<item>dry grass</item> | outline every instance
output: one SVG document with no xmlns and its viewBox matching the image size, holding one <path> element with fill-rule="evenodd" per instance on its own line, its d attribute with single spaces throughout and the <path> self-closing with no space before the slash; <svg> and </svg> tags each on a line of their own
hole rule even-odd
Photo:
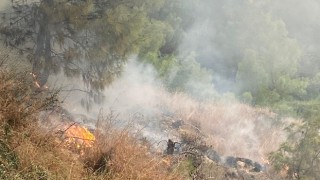
<svg viewBox="0 0 320 180">
<path fill-rule="evenodd" d="M 175 114 L 175 118 L 184 120 L 187 125 L 188 126 L 198 130 L 203 134 L 208 145 L 212 145 L 220 154 L 230 156 L 236 156 L 249 158 L 256 161 L 263 162 L 267 162 L 267 155 L 278 148 L 281 143 L 285 140 L 284 127 L 287 120 L 279 118 L 277 115 L 266 108 L 255 108 L 248 105 L 235 102 L 214 102 L 199 102 L 183 94 L 178 93 L 173 96 L 166 94 L 159 95 L 160 103 Z"/>
<path fill-rule="evenodd" d="M 161 157 L 150 154 L 147 146 L 142 146 L 135 138 L 130 136 L 128 129 L 117 129 L 112 124 L 106 123 L 112 116 L 107 116 L 104 124 L 98 124 L 99 128 L 94 133 L 96 137 L 93 147 L 86 149 L 84 154 L 77 154 L 66 148 L 58 135 L 52 131 L 46 131 L 40 128 L 38 123 L 39 111 L 50 109 L 57 104 L 57 93 L 48 91 L 35 91 L 32 79 L 27 72 L 18 73 L 2 67 L 0 70 L 0 175 L 0 179 L 184 179 L 176 173 L 168 171 L 169 167 Z"/>
<path fill-rule="evenodd" d="M 43 92 L 36 93 L 32 90 L 33 88 L 33 83 L 31 79 L 29 74 L 27 72 L 23 73 L 15 73 L 9 70 L 4 69 L 0 69 L 0 120 L 2 124 L 8 123 L 11 126 L 19 126 L 25 124 L 25 120 L 36 113 L 52 105 L 56 100 L 56 92 L 49 92 L 41 93 Z"/>
<path fill-rule="evenodd" d="M 87 149 L 87 150 L 82 158 L 88 168 L 95 173 L 94 179 L 120 179 L 118 180 L 127 179 L 185 179 L 177 173 L 168 171 L 171 165 L 166 163 L 166 158 L 155 155 L 150 153 L 149 145 L 143 145 L 136 138 L 132 137 L 132 132 L 129 127 L 121 129 L 116 128 L 112 125 L 113 117 L 109 114 L 106 118 L 100 117 L 99 122 L 97 126 L 99 128 L 94 132 L 96 140 L 92 148 Z"/>
<path fill-rule="evenodd" d="M 37 115 L 40 111 L 53 107 L 57 102 L 57 91 L 53 92 L 47 91 L 40 91 L 36 92 L 31 75 L 25 71 L 18 72 L 8 68 L 0 67 L 0 140 L 2 143 L 0 160 L 3 166 L 0 170 L 0 178 L 9 179 L 46 179 L 50 178 L 59 179 L 77 179 L 82 177 L 81 173 L 72 173 L 72 170 L 80 172 L 84 171 L 81 164 L 75 160 L 70 152 L 62 150 L 55 140 L 55 137 L 50 134 L 42 132 L 37 125 Z"/>
<path fill-rule="evenodd" d="M 167 92 L 162 88 L 151 85 L 137 86 L 132 92 L 130 88 L 124 87 L 120 83 L 116 84 L 114 93 L 109 96 L 109 101 L 114 102 L 109 107 L 116 106 L 121 114 L 132 114 L 136 112 L 140 112 L 145 115 L 146 123 L 168 119 L 167 127 L 171 126 L 171 121 L 175 121 L 181 119 L 185 124 L 182 129 L 191 128 L 198 131 L 205 136 L 205 141 L 208 145 L 212 145 L 215 150 L 221 155 L 228 156 L 235 156 L 248 158 L 261 163 L 268 163 L 267 157 L 269 153 L 277 149 L 286 138 L 284 128 L 286 125 L 287 120 L 280 117 L 266 108 L 252 107 L 248 105 L 233 101 L 215 102 L 200 102 L 182 93 L 178 93 L 172 94 Z M 177 132 L 171 132 L 169 127 L 161 134 L 164 137 L 168 136 L 172 138 L 178 137 Z M 127 93 L 119 93 L 119 89 L 123 89 L 128 88 Z M 131 107 L 140 107 L 138 108 L 121 108 L 125 105 Z"/>
<path fill-rule="evenodd" d="M 16 137 L 12 138 L 15 142 L 12 143 L 12 149 L 17 155 L 19 159 L 19 167 L 16 172 L 25 179 L 81 179 L 85 175 L 86 171 L 83 167 L 83 164 L 78 160 L 76 155 L 67 150 L 62 148 L 61 144 L 57 142 L 55 136 L 41 132 L 40 132 L 36 126 L 30 126 L 25 128 L 20 132 L 15 132 L 15 136 Z"/>
</svg>

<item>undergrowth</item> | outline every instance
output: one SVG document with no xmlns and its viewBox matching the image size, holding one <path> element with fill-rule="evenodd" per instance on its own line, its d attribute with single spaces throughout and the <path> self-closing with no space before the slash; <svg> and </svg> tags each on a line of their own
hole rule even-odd
<svg viewBox="0 0 320 180">
<path fill-rule="evenodd" d="M 101 117 L 98 122 L 106 122 L 99 124 L 94 134 L 96 138 L 92 147 L 85 149 L 84 154 L 78 154 L 65 147 L 62 141 L 56 133 L 41 129 L 38 123 L 38 118 L 41 111 L 48 110 L 59 105 L 58 95 L 59 91 L 41 90 L 37 89 L 29 72 L 25 71 L 18 72 L 10 68 L 0 67 L 0 179 L 38 179 L 42 180 L 49 179 L 184 179 L 177 173 L 169 170 L 168 166 L 162 157 L 157 156 L 150 154 L 147 146 L 140 145 L 135 138 L 130 136 L 128 129 L 117 129 L 108 123 L 112 118 L 112 116 Z"/>
</svg>

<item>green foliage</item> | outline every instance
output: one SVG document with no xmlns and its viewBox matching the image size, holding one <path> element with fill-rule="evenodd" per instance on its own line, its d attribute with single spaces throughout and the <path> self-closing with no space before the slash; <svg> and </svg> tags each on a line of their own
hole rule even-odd
<svg viewBox="0 0 320 180">
<path fill-rule="evenodd" d="M 308 121 L 301 127 L 292 126 L 287 128 L 290 132 L 290 136 L 288 141 L 282 145 L 278 151 L 271 153 L 270 158 L 276 170 L 280 170 L 287 169 L 287 173 L 288 177 L 300 179 L 318 179 L 320 176 L 319 170 L 320 166 L 320 133 L 319 135 L 320 125 L 319 127 L 320 122 L 319 118 L 315 118 Z"/>
<path fill-rule="evenodd" d="M 151 17 L 151 12 L 156 11 L 162 6 L 163 2 L 161 1 L 148 1 L 147 3 L 144 1 L 125 1 L 117 3 L 115 1 L 112 7 L 106 7 L 104 16 L 102 18 L 95 20 L 90 30 L 94 32 L 94 33 L 101 38 L 90 48 L 89 57 L 92 57 L 88 64 L 89 69 L 88 73 L 84 74 L 84 79 L 90 83 L 86 83 L 96 89 L 101 90 L 106 85 L 110 84 L 114 79 L 114 77 L 120 73 L 123 65 L 132 54 L 137 54 L 143 58 L 149 53 L 156 53 L 163 44 L 167 33 L 170 31 L 171 27 L 165 22 L 160 21 Z"/>
<path fill-rule="evenodd" d="M 268 75 L 263 65 L 264 59 L 262 59 L 256 51 L 252 50 L 247 50 L 245 53 L 244 60 L 240 62 L 238 66 L 237 81 L 239 87 L 243 92 L 249 91 L 254 94 L 258 94 L 257 93 L 262 86 L 267 86 L 265 85 L 269 84 L 270 78 L 269 80 Z"/>
<path fill-rule="evenodd" d="M 194 24 L 195 18 L 194 9 L 194 1 L 186 0 L 166 0 L 162 8 L 158 11 L 153 12 L 151 16 L 154 18 L 163 22 L 165 22 L 171 26 L 171 28 L 167 35 L 165 39 L 165 43 L 163 45 L 160 49 L 160 56 L 173 55 L 177 55 L 179 47 L 185 38 L 185 32 Z"/>
<path fill-rule="evenodd" d="M 173 74 L 169 74 L 170 79 L 167 82 L 167 86 L 173 91 L 182 91 L 188 93 L 193 96 L 197 98 L 203 99 L 207 99 L 216 98 L 217 94 L 214 89 L 212 81 L 212 74 L 208 69 L 204 68 L 195 60 L 194 55 L 190 54 L 187 58 L 181 59 L 172 67 L 171 72 Z"/>
<path fill-rule="evenodd" d="M 310 81 L 309 79 L 309 83 L 307 89 L 307 95 L 308 95 L 307 99 L 312 99 L 319 98 L 320 96 L 319 92 L 320 86 L 320 73 L 317 73 Z"/>
<path fill-rule="evenodd" d="M 290 103 L 287 105 L 293 109 L 290 114 L 295 114 L 292 112 L 295 112 L 297 116 L 301 116 L 305 119 L 300 122 L 295 121 L 291 125 L 286 128 L 289 134 L 288 139 L 277 151 L 270 154 L 270 159 L 272 163 L 276 170 L 280 171 L 286 169 L 289 178 L 306 179 L 318 179 L 320 176 L 319 172 L 320 162 L 320 120 L 319 116 L 320 104 L 318 100 L 304 102 L 298 101 Z"/>
<path fill-rule="evenodd" d="M 164 81 L 168 80 L 169 77 L 171 77 L 167 75 L 170 74 L 171 70 L 178 65 L 176 57 L 172 55 L 170 56 L 162 56 L 160 57 L 157 52 L 149 52 L 143 57 L 145 58 L 141 58 L 141 61 L 145 63 L 152 64 L 155 69 L 157 70 L 159 77 L 163 79 Z"/>
<path fill-rule="evenodd" d="M 177 168 L 177 169 L 181 175 L 187 178 L 187 177 L 190 178 L 192 174 L 194 174 L 198 168 L 193 165 L 192 157 L 191 159 L 190 157 L 185 159 L 181 162 L 180 162 L 178 167 Z"/>
<path fill-rule="evenodd" d="M 19 160 L 16 154 L 11 149 L 8 145 L 8 142 L 6 142 L 2 140 L 0 140 L 0 178 L 3 179 L 7 179 L 9 174 L 7 173 L 10 173 L 11 169 L 17 169 L 19 164 Z"/>
<path fill-rule="evenodd" d="M 164 83 L 169 90 L 173 92 L 178 91 L 184 92 L 197 98 L 204 99 L 209 99 L 216 98 L 217 94 L 214 89 L 212 81 L 212 72 L 207 69 L 202 67 L 195 59 L 194 54 L 190 54 L 190 55 L 184 58 L 178 58 L 172 55 L 160 56 L 156 53 L 148 53 L 142 58 L 142 62 L 152 64 L 157 71 L 159 77 Z"/>
<path fill-rule="evenodd" d="M 308 81 L 307 79 L 299 78 L 291 78 L 288 76 L 279 76 L 278 79 L 275 84 L 275 87 L 277 91 L 283 99 L 290 99 L 288 98 L 303 100 L 304 98 L 307 94 L 306 89 L 308 85 Z"/>
<path fill-rule="evenodd" d="M 244 92 L 241 97 L 242 101 L 247 104 L 251 104 L 253 100 L 252 94 L 249 92 Z"/>
<path fill-rule="evenodd" d="M 21 178 L 24 179 L 37 179 L 42 180 L 51 179 L 49 178 L 53 175 L 50 176 L 48 172 L 45 169 L 38 165 L 34 165 L 32 164 L 30 168 L 26 170 L 28 171 L 22 174 L 20 174 Z"/>
<path fill-rule="evenodd" d="M 150 52 L 158 52 L 159 48 L 163 46 L 165 38 L 171 30 L 171 25 L 163 21 L 155 19 L 151 15 L 161 9 L 165 1 L 158 1 L 154 0 L 150 1 L 118 1 L 114 0 L 110 1 L 103 1 L 93 0 L 85 1 L 77 0 L 72 2 L 65 0 L 42 0 L 39 2 L 31 2 L 27 5 L 21 0 L 12 2 L 14 12 L 10 15 L 12 18 L 5 22 L 0 31 L 4 39 L 6 45 L 19 49 L 23 53 L 27 53 L 29 58 L 32 63 L 34 73 L 37 77 L 40 84 L 44 86 L 49 76 L 53 73 L 57 73 L 62 69 L 67 76 L 72 76 L 81 77 L 89 89 L 99 91 L 112 82 L 117 75 L 121 72 L 123 65 L 131 54 L 138 54 L 142 56 Z"/>
<path fill-rule="evenodd" d="M 318 177 L 319 158 L 317 154 L 319 145 L 319 92 L 320 86 L 319 59 L 305 54 L 299 43 L 287 29 L 286 22 L 265 9 L 262 4 L 267 4 L 272 2 L 240 1 L 235 2 L 223 1 L 208 1 L 209 8 L 204 12 L 192 11 L 201 6 L 198 1 L 168 0 L 125 0 L 121 1 L 113 0 L 108 1 L 90 0 L 86 1 L 78 0 L 41 0 L 37 3 L 19 5 L 23 0 L 13 1 L 13 8 L 12 19 L 7 19 L 0 30 L 2 36 L 6 45 L 13 47 L 27 54 L 39 82 L 43 85 L 51 74 L 57 73 L 62 69 L 67 76 L 80 77 L 90 90 L 90 96 L 100 98 L 99 91 L 112 82 L 121 72 L 123 66 L 131 55 L 136 55 L 141 62 L 153 65 L 169 90 L 174 91 L 182 91 L 201 99 L 212 99 L 218 97 L 212 82 L 218 82 L 218 88 L 227 90 L 222 92 L 221 99 L 229 101 L 238 97 L 242 102 L 259 106 L 267 106 L 281 114 L 304 118 L 303 126 L 288 126 L 290 137 L 287 142 L 283 144 L 279 150 L 271 155 L 272 162 L 278 170 L 289 167 L 288 173 L 289 177 L 306 178 Z M 195 42 L 191 32 L 194 25 L 200 26 L 204 22 L 210 33 L 198 36 L 206 42 Z M 228 83 L 220 83 L 221 79 L 228 81 Z"/>
<path fill-rule="evenodd" d="M 264 29 L 250 29 L 252 34 L 257 34 L 248 39 L 248 44 L 243 46 L 251 48 L 245 50 L 243 60 L 239 62 L 237 74 L 237 83 L 241 93 L 248 91 L 254 95 L 256 104 L 269 106 L 280 101 L 302 98 L 306 95 L 306 89 L 309 83 L 304 79 L 296 78 L 298 63 L 297 65 L 298 60 L 301 56 L 301 51 L 296 41 L 288 37 L 288 33 L 287 33 L 283 22 L 278 20 L 273 20 L 270 16 L 259 12 L 258 14 L 264 22 L 261 25 Z M 256 43 L 260 43 L 260 46 L 255 46 Z"/>
</svg>

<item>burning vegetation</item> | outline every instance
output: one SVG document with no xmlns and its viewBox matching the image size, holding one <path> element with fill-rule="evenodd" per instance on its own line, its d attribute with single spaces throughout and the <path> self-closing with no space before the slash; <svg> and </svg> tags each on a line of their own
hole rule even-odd
<svg viewBox="0 0 320 180">
<path fill-rule="evenodd" d="M 51 110 L 58 106 L 58 98 L 56 92 L 47 91 L 35 92 L 32 87 L 34 82 L 26 72 L 17 73 L 10 69 L 0 67 L 0 158 L 0 179 L 128 179 L 155 179 L 159 178 L 164 179 L 184 179 L 174 172 L 169 172 L 159 156 L 151 156 L 146 148 L 142 146 L 133 138 L 129 136 L 128 131 L 109 127 L 111 134 L 105 134 L 98 130 L 91 132 L 84 126 L 76 124 L 64 124 L 63 128 L 59 129 L 64 133 L 57 133 L 57 131 L 48 131 L 40 127 L 38 123 L 39 112 Z"/>
<path fill-rule="evenodd" d="M 248 106 L 239 104 L 229 105 L 200 103 L 189 97 L 178 93 L 172 96 L 166 93 L 156 93 L 161 100 L 156 103 L 158 111 L 154 116 L 146 116 L 144 120 L 157 119 L 161 124 L 160 132 L 165 132 L 176 139 L 167 141 L 167 153 L 156 153 L 152 141 L 142 141 L 140 136 L 130 127 L 117 126 L 115 122 L 119 121 L 119 117 L 110 112 L 106 114 L 101 113 L 94 128 L 87 128 L 85 124 L 75 121 L 73 116 L 60 106 L 58 92 L 47 89 L 43 89 L 34 86 L 35 81 L 33 77 L 29 75 L 28 71 L 16 72 L 9 68 L 1 68 L 0 91 L 1 108 L 0 115 L 1 121 L 0 178 L 9 179 L 15 177 L 23 179 L 79 179 L 84 177 L 88 179 L 186 179 L 202 179 L 215 177 L 220 178 L 240 178 L 250 176 L 266 178 L 262 159 L 266 157 L 267 150 L 266 146 L 280 144 L 275 138 L 263 139 L 256 131 L 250 131 L 254 137 L 238 136 L 241 141 L 229 143 L 218 140 L 226 136 L 223 131 L 218 131 L 227 124 L 231 124 L 237 115 L 241 114 L 242 120 L 235 129 L 242 127 L 257 125 L 273 118 L 274 114 L 262 109 L 256 110 Z M 254 143 L 256 137 L 261 143 L 259 150 L 253 149 L 250 155 L 244 153 L 250 150 L 248 144 L 240 144 L 244 141 L 241 137 Z M 279 136 L 279 130 L 270 124 L 269 129 L 258 129 L 270 137 Z M 225 152 L 226 148 L 233 148 L 237 150 L 245 149 L 243 152 L 239 151 Z M 231 108 L 241 113 L 235 114 L 226 113 Z M 155 147 L 163 151 L 166 147 Z M 232 137 L 237 132 L 229 133 Z"/>
<path fill-rule="evenodd" d="M 85 127 L 72 123 L 74 124 L 68 125 L 68 127 L 64 131 L 63 136 L 63 140 L 67 147 L 71 148 L 75 148 L 80 151 L 84 151 L 83 150 L 87 148 L 91 148 L 93 145 L 95 140 L 95 136 Z M 84 152 L 80 153 L 82 154 Z"/>
<path fill-rule="evenodd" d="M 264 2 L 256 0 L 227 1 L 159 0 L 132 1 L 127 0 L 12 0 L 0 0 L 0 41 L 7 47 L 0 47 L 0 179 L 253 179 L 270 179 L 281 177 L 292 179 L 320 179 L 320 72 L 320 44 L 316 35 L 320 28 L 319 22 L 314 21 L 319 15 L 320 3 L 315 0 L 300 1 L 293 0 L 298 6 L 288 6 L 289 0 Z M 106 115 L 99 113 L 102 109 L 110 109 Z M 77 118 L 78 114 L 86 119 Z M 120 113 L 115 117 L 113 112 Z"/>
</svg>

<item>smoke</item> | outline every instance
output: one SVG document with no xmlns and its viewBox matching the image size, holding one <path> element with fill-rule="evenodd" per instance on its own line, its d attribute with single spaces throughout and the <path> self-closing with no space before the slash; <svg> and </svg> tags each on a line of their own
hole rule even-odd
<svg viewBox="0 0 320 180">
<path fill-rule="evenodd" d="M 230 102 L 202 102 L 182 93 L 168 93 L 161 81 L 157 79 L 157 72 L 152 66 L 139 63 L 135 58 L 131 58 L 119 78 L 102 92 L 102 96 L 94 97 L 100 103 L 90 103 L 90 111 L 84 106 L 88 96 L 87 87 L 77 78 L 67 78 L 61 74 L 50 78 L 49 87 L 62 87 L 61 97 L 64 101 L 63 107 L 75 116 L 77 121 L 93 127 L 102 109 L 103 113 L 115 112 L 115 119 L 119 124 L 132 123 L 135 128 L 152 143 L 156 144 L 163 140 L 172 139 L 179 142 L 178 133 L 171 128 L 170 122 L 181 119 L 187 124 L 200 124 L 200 129 L 208 144 L 212 145 L 220 154 L 244 157 L 259 161 L 266 159 L 266 154 L 276 149 L 286 139 L 283 130 L 283 125 L 275 114 L 266 109 L 257 109 L 234 101 Z M 265 2 L 259 1 L 210 0 L 194 1 L 185 1 L 194 7 L 194 16 L 195 22 L 189 27 L 179 48 L 180 58 L 184 58 L 186 66 L 196 62 L 213 71 L 192 79 L 186 83 L 186 90 L 205 99 L 208 95 L 217 96 L 215 89 L 222 93 L 229 92 L 235 92 L 235 85 L 237 70 L 237 64 L 243 59 L 245 50 L 254 49 L 263 52 L 269 51 L 270 45 L 276 44 L 284 38 L 296 38 L 306 52 L 316 53 L 320 46 L 318 33 L 320 29 L 317 17 L 320 17 L 320 3 L 314 0 L 301 1 L 297 0 L 269 1 Z M 4 9 L 9 5 L 9 1 L 2 1 L 0 3 L 0 11 Z"/>
<path fill-rule="evenodd" d="M 0 12 L 8 8 L 9 4 L 10 4 L 10 0 L 1 0 L 0 5 Z"/>
<path fill-rule="evenodd" d="M 91 104 L 92 106 L 88 112 L 90 116 L 97 117 L 101 108 L 107 110 L 111 109 L 121 114 L 128 114 L 128 112 L 132 111 L 133 107 L 139 108 L 140 107 L 150 107 L 149 110 L 152 111 L 151 107 L 155 106 L 160 99 L 156 99 L 158 94 L 161 94 L 161 85 L 160 81 L 156 80 L 156 72 L 151 66 L 140 64 L 135 60 L 131 59 L 125 67 L 123 72 L 119 78 L 102 92 L 101 98 L 98 104 L 95 103 Z M 74 91 L 71 93 L 65 93 L 66 99 L 68 103 L 67 107 L 70 112 L 77 113 L 85 112 L 87 110 L 81 105 L 81 100 L 85 98 L 88 94 L 84 92 L 80 92 Z M 81 89 L 85 92 L 86 89 L 84 85 L 80 85 L 76 82 L 72 83 L 69 81 L 64 84 L 64 89 Z M 145 111 L 144 113 L 148 114 L 153 113 Z M 56 82 L 53 79 L 52 82 Z"/>
<path fill-rule="evenodd" d="M 62 95 L 66 97 L 64 107 L 73 114 L 84 114 L 91 119 L 96 119 L 101 109 L 107 112 L 111 110 L 119 114 L 117 121 L 132 120 L 136 127 L 145 129 L 142 133 L 155 143 L 169 138 L 177 138 L 177 135 L 163 125 L 164 113 L 173 119 L 181 119 L 189 123 L 200 122 L 203 131 L 208 137 L 207 141 L 215 147 L 219 153 L 226 155 L 242 156 L 260 161 L 269 152 L 277 149 L 280 143 L 284 141 L 285 135 L 282 130 L 284 124 L 279 123 L 278 117 L 267 109 L 256 109 L 249 106 L 235 102 L 231 104 L 224 102 L 200 102 L 184 94 L 172 94 L 166 91 L 158 77 L 156 71 L 150 66 L 138 63 L 133 57 L 125 68 L 121 76 L 112 84 L 102 92 L 103 101 L 98 104 L 92 104 L 91 110 L 87 111 L 81 104 L 81 100 L 86 98 L 87 94 L 81 91 L 67 91 Z M 179 48 L 181 58 L 191 57 L 204 67 L 214 70 L 211 74 L 214 79 L 208 78 L 202 82 L 194 79 L 186 83 L 186 89 L 203 97 L 210 92 L 217 90 L 222 93 L 229 92 L 237 92 L 236 86 L 237 66 L 244 58 L 246 50 L 253 49 L 266 56 L 276 51 L 288 54 L 279 54 L 279 58 L 286 59 L 291 58 L 290 53 L 282 43 L 292 42 L 293 46 L 287 47 L 297 47 L 293 39 L 297 39 L 299 43 L 303 45 L 303 50 L 309 50 L 315 53 L 319 42 L 316 35 L 320 27 L 317 21 L 319 5 L 317 1 L 312 0 L 304 1 L 267 1 L 242 0 L 238 1 L 230 0 L 223 1 L 217 0 L 205 0 L 201 1 L 187 1 L 194 9 L 194 23 L 187 31 Z M 79 84 L 77 79 L 64 82 L 64 89 L 79 89 L 86 90 L 84 85 Z M 60 83 L 62 77 L 56 77 Z M 186 60 L 186 65 L 190 62 Z"/>
<path fill-rule="evenodd" d="M 185 38 L 179 49 L 182 56 L 191 52 L 196 54 L 195 58 L 203 67 L 207 67 L 213 71 L 213 82 L 216 89 L 219 93 L 232 92 L 238 92 L 237 77 L 238 66 L 245 58 L 245 52 L 252 49 L 267 61 L 274 58 L 278 62 L 283 62 L 286 58 L 293 63 L 298 60 L 300 61 L 299 70 L 305 75 L 313 75 L 318 72 L 320 68 L 317 64 L 320 55 L 318 50 L 320 46 L 318 33 L 320 29 L 320 24 L 318 20 L 320 15 L 320 5 L 319 1 L 313 0 L 301 1 L 297 0 L 289 1 L 291 0 L 280 1 L 272 0 L 268 1 L 256 0 L 239 0 L 241 1 L 228 0 L 224 1 L 212 0 L 186 2 L 194 5 L 194 24 L 186 31 Z M 300 54 L 295 56 L 295 52 L 302 51 L 303 55 L 302 59 Z"/>
<path fill-rule="evenodd" d="M 275 16 L 280 18 L 284 21 L 289 32 L 291 36 L 297 39 L 304 48 L 306 50 L 312 51 L 316 51 L 316 47 L 319 47 L 319 38 L 318 33 L 320 29 L 320 24 L 318 19 L 320 15 L 320 2 L 316 0 L 307 0 L 303 1 L 295 0 L 286 0 L 282 1 L 272 1 L 268 4 L 264 5 L 267 10 Z"/>
<path fill-rule="evenodd" d="M 236 71 L 235 67 L 230 67 L 230 64 L 240 58 L 241 54 L 240 53 L 241 49 L 237 45 L 237 33 L 233 26 L 236 20 L 234 16 L 238 16 L 239 10 L 242 8 L 245 14 L 245 9 L 239 6 L 243 3 L 236 1 L 213 1 L 205 0 L 203 1 L 192 1 L 188 3 L 194 3 L 194 14 L 195 22 L 187 31 L 184 39 L 179 49 L 182 56 L 184 56 L 190 52 L 195 52 L 196 56 L 195 58 L 202 66 L 213 70 L 213 80 L 216 90 L 223 93 L 225 92 L 232 91 L 234 87 L 234 78 Z"/>
<path fill-rule="evenodd" d="M 172 123 L 179 119 L 184 120 L 186 128 L 195 123 L 200 125 L 200 129 L 207 143 L 212 146 L 222 155 L 231 155 L 249 158 L 261 162 L 264 157 L 266 160 L 266 154 L 276 149 L 285 138 L 280 125 L 275 123 L 276 119 L 275 115 L 267 110 L 260 110 L 235 102 L 231 103 L 225 102 L 216 103 L 212 102 L 202 102 L 182 93 L 168 93 L 161 83 L 157 78 L 157 74 L 153 67 L 137 62 L 133 57 L 128 63 L 120 77 L 112 84 L 103 91 L 104 100 L 97 104 L 93 104 L 90 111 L 81 105 L 81 99 L 86 98 L 87 94 L 81 91 L 62 91 L 61 97 L 66 97 L 63 107 L 73 114 L 77 121 L 85 124 L 88 126 L 94 126 L 101 109 L 107 114 L 111 111 L 117 115 L 115 119 L 116 123 L 120 125 L 132 124 L 135 129 L 152 144 L 159 149 L 165 150 L 165 143 L 158 143 L 169 138 L 175 141 L 180 141 L 178 131 L 172 127 Z M 63 89 L 80 89 L 85 90 L 84 86 L 78 84 L 78 80 L 65 80 Z M 63 81 L 63 77 L 57 76 L 49 81 L 53 82 Z M 49 86 L 54 86 L 54 82 Z"/>
<path fill-rule="evenodd" d="M 316 0 L 308 0 L 304 1 L 294 0 L 285 0 L 283 1 L 271 1 L 270 3 L 264 4 L 264 8 L 269 12 L 275 16 L 282 19 L 285 23 L 290 36 L 296 39 L 299 43 L 302 48 L 303 52 L 303 58 L 300 60 L 299 69 L 300 76 L 312 77 L 320 71 L 320 64 L 318 63 L 320 58 L 320 54 L 319 50 L 320 46 L 320 37 L 318 32 L 320 31 L 320 25 L 319 21 L 320 13 L 320 2 Z"/>
<path fill-rule="evenodd" d="M 175 139 L 171 133 L 166 133 L 161 124 L 161 117 L 164 111 L 162 110 L 163 101 L 169 100 L 170 95 L 164 89 L 161 82 L 155 78 L 157 75 L 155 69 L 149 65 L 139 64 L 133 57 L 125 67 L 120 77 L 103 91 L 102 94 L 100 103 L 91 103 L 89 112 L 80 102 L 89 97 L 88 96 L 85 86 L 78 83 L 79 79 L 70 79 L 63 81 L 64 77 L 61 75 L 55 77 L 51 77 L 50 82 L 52 87 L 56 84 L 62 85 L 61 97 L 65 97 L 63 107 L 74 116 L 76 121 L 86 124 L 88 126 L 93 127 L 101 111 L 105 114 L 111 113 L 111 112 L 115 114 L 114 120 L 116 125 L 123 126 L 130 124 L 152 143 L 156 144 L 162 140 L 167 140 L 169 137 Z"/>
</svg>

